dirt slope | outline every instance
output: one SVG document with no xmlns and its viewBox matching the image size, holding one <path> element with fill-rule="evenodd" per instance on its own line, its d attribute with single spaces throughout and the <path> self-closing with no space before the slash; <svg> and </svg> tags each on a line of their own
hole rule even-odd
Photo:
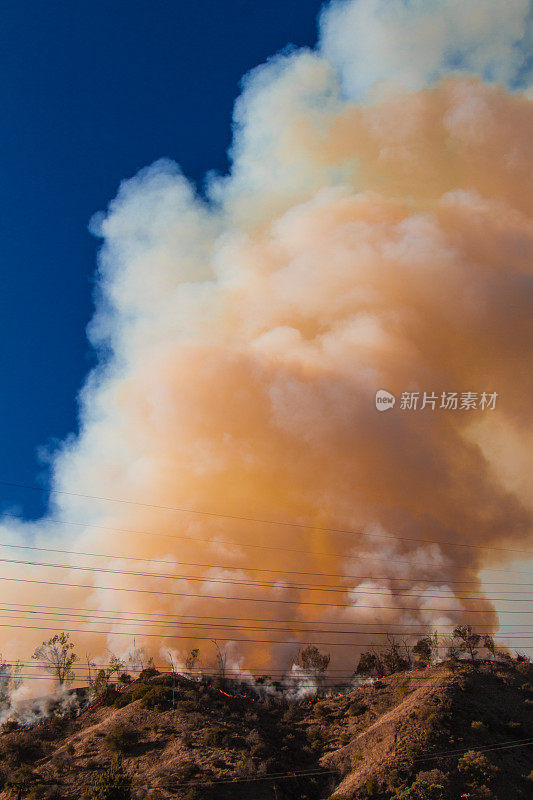
<svg viewBox="0 0 533 800">
<path fill-rule="evenodd" d="M 458 666 L 453 673 L 446 665 L 423 671 L 394 675 L 344 696 L 299 707 L 227 697 L 215 688 L 179 682 L 173 697 L 169 677 L 154 677 L 131 689 L 127 696 L 109 696 L 108 702 L 72 721 L 55 720 L 35 730 L 4 732 L 0 737 L 2 800 L 15 797 L 83 798 L 91 785 L 118 754 L 125 772 L 133 779 L 133 798 L 151 800 L 182 798 L 189 800 L 306 800 L 388 798 L 406 800 L 455 800 L 461 797 L 512 800 L 533 797 L 533 781 L 526 779 L 533 768 L 533 747 L 523 742 L 533 738 L 532 714 L 533 696 L 531 665 L 521 664 L 493 667 Z M 467 750 L 478 753 L 461 763 Z M 418 790 L 425 781 L 434 787 Z"/>
</svg>

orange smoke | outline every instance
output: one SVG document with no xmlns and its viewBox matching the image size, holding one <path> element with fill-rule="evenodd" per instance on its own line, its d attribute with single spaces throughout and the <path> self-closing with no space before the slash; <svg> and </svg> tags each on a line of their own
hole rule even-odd
<svg viewBox="0 0 533 800">
<path fill-rule="evenodd" d="M 533 390 L 529 348 L 533 227 L 528 215 L 531 192 L 531 100 L 475 78 L 457 76 L 420 91 L 383 90 L 370 104 L 339 100 L 312 104 L 306 91 L 325 97 L 336 79 L 318 55 L 293 56 L 269 83 L 260 75 L 238 106 L 234 175 L 213 182 L 211 203 L 198 199 L 172 162 L 159 162 L 123 184 L 106 217 L 94 223 L 105 242 L 101 256 L 99 309 L 90 331 L 94 343 L 102 349 L 102 362 L 81 392 L 81 435 L 65 444 L 54 460 L 54 485 L 60 491 L 146 503 L 112 502 L 65 494 L 54 495 L 50 518 L 88 523 L 69 530 L 45 520 L 36 528 L 37 544 L 53 540 L 77 552 L 117 554 L 113 559 L 70 557 L 72 564 L 149 573 L 141 576 L 12 566 L 10 575 L 115 589 L 5 584 L 5 601 L 54 605 L 176 617 L 174 628 L 99 624 L 110 635 L 72 634 L 86 648 L 124 650 L 127 630 L 156 655 L 161 648 L 213 650 L 208 639 L 229 642 L 234 658 L 251 667 L 287 666 L 301 642 L 328 642 L 336 665 L 349 665 L 379 631 L 445 629 L 464 619 L 485 630 L 498 630 L 499 620 L 490 596 L 505 596 L 505 589 L 482 585 L 479 571 L 504 565 L 531 546 L 531 488 L 516 464 L 527 464 L 532 441 L 529 407 Z M 403 410 L 398 400 L 403 392 L 461 392 L 498 393 L 495 410 Z M 373 399 L 381 387 L 397 395 L 395 408 L 379 414 Z M 46 633 L 10 632 L 2 637 L 25 648 Z M 73 618 L 56 627 L 83 629 Z M 325 633 L 341 622 L 342 634 Z M 263 123 L 273 134 L 260 138 Z"/>
</svg>

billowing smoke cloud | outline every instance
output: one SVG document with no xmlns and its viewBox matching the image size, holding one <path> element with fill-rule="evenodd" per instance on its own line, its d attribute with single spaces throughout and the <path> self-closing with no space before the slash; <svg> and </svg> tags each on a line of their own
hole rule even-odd
<svg viewBox="0 0 533 800">
<path fill-rule="evenodd" d="M 248 76 L 236 105 L 232 173 L 224 177 L 210 176 L 206 197 L 199 197 L 176 164 L 164 159 L 124 182 L 107 212 L 93 219 L 93 231 L 101 237 L 97 310 L 89 332 L 101 360 L 80 394 L 80 435 L 65 442 L 52 461 L 54 493 L 49 518 L 34 526 L 6 521 L 4 539 L 35 539 L 82 552 L 116 553 L 116 559 L 72 558 L 73 566 L 81 563 L 119 571 L 109 574 L 11 566 L 11 576 L 87 585 L 89 588 L 5 584 L 5 601 L 124 611 L 131 627 L 108 622 L 95 626 L 110 636 L 74 633 L 85 648 L 123 650 L 126 629 L 156 654 L 162 646 L 161 638 L 142 637 L 153 630 L 130 620 L 184 618 L 157 630 L 190 638 L 167 646 L 184 650 L 196 644 L 214 659 L 211 639 L 230 641 L 244 668 L 283 668 L 293 661 L 300 642 L 346 642 L 330 647 L 333 667 L 350 665 L 376 630 L 444 629 L 461 620 L 496 631 L 499 617 L 484 593 L 479 574 L 531 547 L 531 487 L 527 479 L 532 434 L 529 402 L 533 391 L 528 342 L 530 341 L 532 106 L 525 89 L 526 2 L 397 2 L 396 0 L 335 3 L 322 13 L 320 47 L 277 57 Z M 441 393 L 498 393 L 495 409 L 440 409 Z M 436 408 L 401 408 L 402 392 L 419 392 L 437 396 Z M 398 398 L 394 409 L 379 413 L 374 401 L 376 390 L 386 389 Z M 5 642 L 31 641 L 28 633 L 10 632 Z M 485 594 L 506 598 L 505 588 L 490 586 Z M 91 500 L 83 494 L 151 504 Z M 87 524 L 66 530 L 52 519 Z M 267 632 L 276 619 L 284 632 Z M 124 570 L 144 571 L 144 576 L 120 574 Z"/>
</svg>

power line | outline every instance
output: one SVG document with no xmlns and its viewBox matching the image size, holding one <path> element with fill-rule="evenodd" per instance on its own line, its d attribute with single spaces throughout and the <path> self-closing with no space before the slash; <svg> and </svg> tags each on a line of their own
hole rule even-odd
<svg viewBox="0 0 533 800">
<path fill-rule="evenodd" d="M 85 529 L 89 528 L 114 533 L 124 533 L 136 535 L 151 536 L 174 540 L 184 541 L 195 544 L 199 542 L 211 545 L 225 544 L 236 547 L 258 550 L 279 551 L 302 554 L 314 558 L 318 556 L 358 562 L 367 558 L 374 561 L 408 565 L 412 568 L 412 561 L 388 558 L 380 558 L 376 556 L 350 556 L 345 554 L 320 551 L 314 551 L 283 547 L 254 544 L 209 538 L 183 536 L 136 529 L 121 528 L 69 521 L 48 517 L 45 521 L 57 524 L 77 526 Z M 484 571 L 525 575 L 529 575 L 527 573 L 499 568 L 483 567 Z M 441 565 L 429 565 L 424 565 L 424 569 L 442 569 Z M 19 521 L 17 516 L 4 512 L 2 516 L 12 518 Z M 134 560 L 146 561 L 151 559 L 139 558 Z"/>
<path fill-rule="evenodd" d="M 237 566 L 233 565 L 207 564 L 203 563 L 178 561 L 167 559 L 160 559 L 144 558 L 119 554 L 112 554 L 69 550 L 65 549 L 41 547 L 8 543 L 0 543 L 0 547 L 45 552 L 57 553 L 77 556 L 139 561 L 153 563 L 162 563 L 177 566 L 192 566 L 204 568 L 212 568 L 232 570 L 241 570 L 249 572 L 261 572 L 323 577 L 336 577 L 344 579 L 361 579 L 384 580 L 408 582 L 413 582 L 413 577 L 407 578 L 395 576 L 365 576 L 336 573 L 311 572 L 269 568 L 250 567 L 246 565 Z M 490 581 L 490 585 L 502 585 L 533 586 L 533 583 L 516 583 L 516 581 L 508 581 L 498 582 Z M 446 580 L 446 584 L 463 584 L 478 583 L 474 578 L 470 580 Z M 423 582 L 431 582 L 430 578 L 417 578 Z M 433 569 L 442 567 L 427 565 Z"/>
<path fill-rule="evenodd" d="M 282 779 L 296 779 L 302 777 L 324 777 L 328 775 L 340 775 L 340 770 L 334 769 L 315 769 L 311 768 L 306 770 L 294 770 L 287 772 L 261 776 L 257 775 L 240 778 L 236 777 L 224 779 L 209 779 L 184 782 L 180 780 L 179 787 L 184 788 L 198 786 L 208 786 L 224 784 L 249 783 L 265 781 L 276 781 Z M 533 739 L 526 739 L 492 746 L 476 747 L 477 751 L 489 752 L 498 750 L 513 749 L 520 747 L 530 747 L 533 743 Z M 419 762 L 441 758 L 454 758 L 467 752 L 472 748 L 468 747 L 450 752 L 446 751 L 430 756 L 414 759 L 414 761 Z M 132 788 L 137 789 L 159 789 L 167 791 L 173 791 L 167 786 L 159 786 L 133 783 Z"/>
<path fill-rule="evenodd" d="M 244 617 L 214 617 L 210 615 L 172 614 L 161 612 L 137 611 L 132 610 L 124 611 L 117 609 L 92 609 L 84 607 L 71 607 L 36 604 L 25 604 L 17 602 L 8 603 L 0 601 L 0 606 L 8 605 L 12 606 L 23 607 L 45 609 L 53 609 L 65 611 L 82 611 L 115 614 L 143 614 L 146 616 L 152 616 L 171 617 L 179 620 L 183 618 L 191 619 L 225 620 L 249 622 L 268 622 L 284 624 L 293 622 L 293 620 L 266 619 L 259 617 L 254 618 Z M 357 625 L 396 625 L 400 623 L 380 622 L 376 620 L 372 622 L 357 621 Z M 326 620 L 296 620 L 302 624 L 316 625 L 317 624 L 323 624 Z M 351 624 L 346 621 L 327 620 L 327 624 Z M 532 623 L 513 623 L 513 627 L 531 627 Z M 404 627 L 411 626 L 417 627 L 421 623 L 411 623 L 401 622 Z M 425 627 L 433 632 L 434 628 L 429 625 Z"/>
<path fill-rule="evenodd" d="M 372 588 L 326 586 L 304 585 L 293 585 L 281 586 L 277 583 L 241 580 L 222 577 L 214 577 L 174 575 L 148 572 L 121 570 L 103 567 L 87 567 L 70 564 L 56 564 L 49 562 L 38 562 L 26 560 L 0 558 L 1 563 L 92 572 L 145 577 L 156 579 L 194 581 L 204 583 L 210 583 L 267 588 L 307 591 L 315 591 L 371 595 L 389 595 L 390 591 L 382 591 Z M 514 598 L 478 596 L 472 597 L 454 595 L 455 599 L 469 600 L 516 602 L 532 602 L 533 598 Z M 394 595 L 423 598 L 427 595 L 396 590 Z M 524 592 L 520 590 L 503 590 L 508 594 L 531 594 L 532 590 Z M 431 595 L 432 599 L 449 599 L 449 595 Z"/>
<path fill-rule="evenodd" d="M 495 750 L 511 749 L 516 747 L 529 746 L 533 745 L 533 739 L 527 739 L 518 741 L 514 740 L 497 745 L 479 746 L 475 745 L 475 750 L 481 752 L 489 752 Z M 458 749 L 450 752 L 443 751 L 440 753 L 429 756 L 418 758 L 413 760 L 418 762 L 438 759 L 441 758 L 449 758 L 456 757 L 465 753 L 474 748 L 472 745 L 469 747 Z"/>
<path fill-rule="evenodd" d="M 187 627 L 192 628 L 219 628 L 225 630 L 243 630 L 266 631 L 276 633 L 307 633 L 311 634 L 324 633 L 330 633 L 336 635 L 381 635 L 410 636 L 423 635 L 425 631 L 372 631 L 298 628 L 284 628 L 264 626 L 253 626 L 229 624 L 216 624 L 212 622 L 181 622 L 144 620 L 132 618 L 122 618 L 55 612 L 21 611 L 17 609 L 14 613 L 30 614 L 35 615 L 43 613 L 42 617 L 32 617 L 41 621 L 56 621 L 55 617 L 61 617 L 57 622 L 85 621 L 89 624 L 107 622 L 113 625 L 123 625 L 127 626 L 136 625 L 143 627 L 172 627 L 172 629 Z M 10 613 L 5 614 L 5 609 L 0 609 L 1 619 L 28 619 L 23 616 L 16 616 Z M 519 633 L 505 634 L 520 639 L 533 639 L 533 635 Z M 143 634 L 138 630 L 139 635 Z"/>
<path fill-rule="evenodd" d="M 420 539 L 409 537 L 390 536 L 376 533 L 313 525 L 295 522 L 272 520 L 236 515 L 232 515 L 202 510 L 153 504 L 119 498 L 115 498 L 72 492 L 50 488 L 39 487 L 31 485 L 0 480 L 0 485 L 69 496 L 144 507 L 159 510 L 183 513 L 255 523 L 273 525 L 345 535 L 377 538 L 395 541 L 407 541 L 421 543 L 441 544 L 449 546 L 517 553 L 533 556 L 533 551 L 504 548 L 428 539 Z"/>
<path fill-rule="evenodd" d="M 359 604 L 355 606 L 351 604 L 329 603 L 317 601 L 305 601 L 265 598 L 236 597 L 221 595 L 211 595 L 138 589 L 119 587 L 107 587 L 92 585 L 75 584 L 71 583 L 7 577 L 0 576 L 0 581 L 20 583 L 28 583 L 40 585 L 49 585 L 96 590 L 114 591 L 163 596 L 177 596 L 193 598 L 202 598 L 208 600 L 219 600 L 247 602 L 274 603 L 288 605 L 305 605 L 356 609 L 365 608 L 388 610 L 403 610 L 451 612 L 467 614 L 480 613 L 486 614 L 495 613 L 490 609 L 451 609 L 427 607 L 389 606 L 380 605 L 376 606 Z M 533 613 L 532 611 L 498 609 L 498 613 Z M 482 602 L 484 598 L 469 598 L 472 600 Z M 511 599 L 506 602 L 518 602 Z"/>
<path fill-rule="evenodd" d="M 135 632 L 141 637 L 173 639 L 182 639 L 194 641 L 201 640 L 209 641 L 213 642 L 213 636 L 199 636 L 195 634 L 182 635 L 178 634 L 163 634 L 157 633 Z M 246 638 L 242 639 L 231 637 L 227 637 L 228 641 L 244 644 L 283 644 L 288 645 L 300 643 L 284 639 L 280 640 L 268 639 L 254 639 Z M 64 632 L 91 634 L 121 636 L 127 636 L 131 637 L 133 632 L 109 631 L 64 628 Z M 29 626 L 0 623 L 0 628 L 55 631 L 57 627 Z M 358 642 L 329 642 L 317 641 L 313 639 L 313 644 L 327 647 L 342 646 L 356 647 Z M 522 649 L 533 649 L 523 645 Z M 364 644 L 369 647 L 369 642 Z"/>
</svg>

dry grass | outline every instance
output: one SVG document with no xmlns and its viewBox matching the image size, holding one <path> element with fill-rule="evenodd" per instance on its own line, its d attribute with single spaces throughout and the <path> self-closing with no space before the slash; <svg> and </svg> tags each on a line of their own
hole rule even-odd
<svg viewBox="0 0 533 800">
<path fill-rule="evenodd" d="M 466 791 L 473 797 L 525 800 L 531 796 L 531 747 L 486 753 L 486 764 L 475 755 L 487 744 L 533 737 L 531 722 L 531 668 L 520 667 L 473 671 L 459 667 L 453 674 L 444 666 L 418 673 L 394 675 L 337 699 L 325 700 L 314 705 L 281 707 L 227 698 L 212 689 L 179 685 L 174 708 L 164 680 L 149 676 L 128 693 L 130 702 L 102 706 L 73 722 L 52 724 L 30 732 L 12 731 L 0 735 L 1 779 L 6 782 L 13 775 L 27 784 L 21 797 L 33 797 L 38 780 L 49 795 L 68 800 L 83 798 L 84 789 L 119 755 L 125 770 L 132 778 L 135 800 L 181 798 L 185 800 L 300 800 L 346 799 L 419 800 L 426 781 L 434 781 L 438 799 L 438 774 L 445 775 L 445 800 L 454 800 Z M 262 780 L 274 774 L 324 768 L 324 776 L 284 780 Z M 429 757 L 452 750 L 473 751 L 461 768 L 460 758 L 426 761 Z M 1 800 L 15 796 L 7 786 L 0 794 Z"/>
</svg>

